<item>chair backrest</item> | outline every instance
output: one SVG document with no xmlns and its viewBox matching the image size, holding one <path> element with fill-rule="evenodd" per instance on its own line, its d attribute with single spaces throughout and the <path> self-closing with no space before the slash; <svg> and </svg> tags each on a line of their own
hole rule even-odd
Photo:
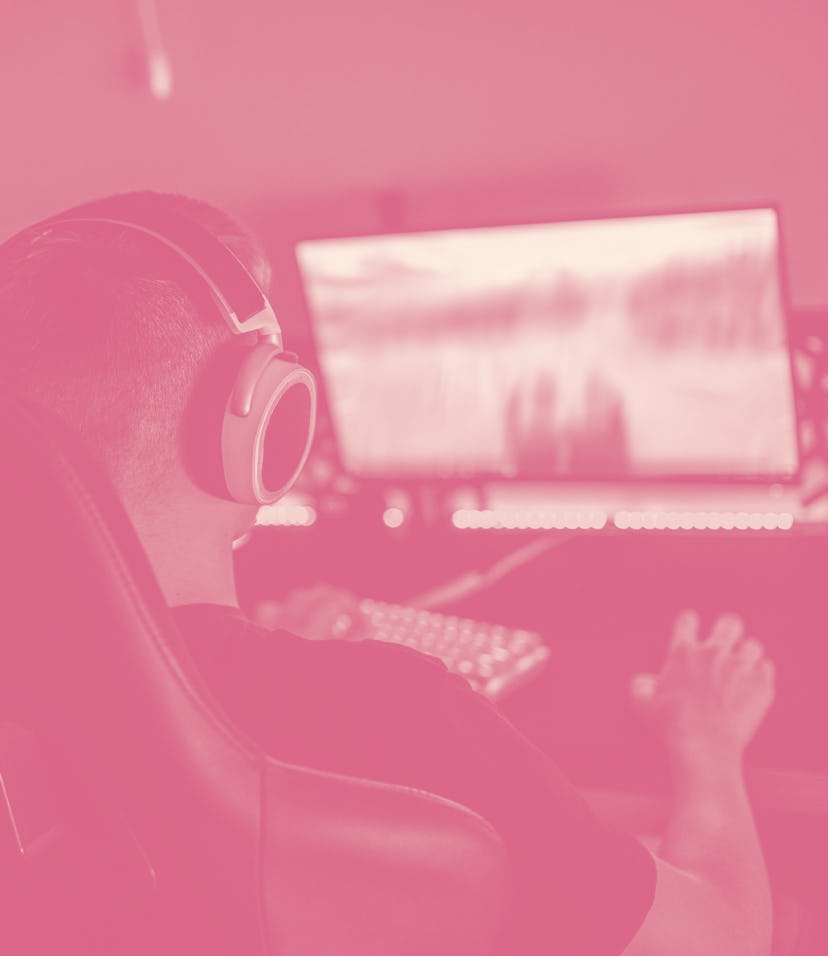
<svg viewBox="0 0 828 956">
<path fill-rule="evenodd" d="M 83 809 L 85 833 L 99 820 L 102 833 L 114 820 L 134 850 L 163 933 L 152 943 L 152 951 L 327 956 L 415 954 L 481 956 L 493 947 L 507 878 L 502 845 L 489 826 L 470 811 L 434 796 L 279 763 L 238 732 L 199 681 L 132 527 L 110 486 L 82 448 L 53 419 L 14 396 L 0 394 L 2 574 L 2 639 L 0 643 L 0 718 L 32 734 L 65 806 Z M 0 774 L 21 856 L 36 862 L 44 840 L 25 845 L 22 822 L 39 798 L 24 782 L 15 792 L 14 772 L 3 781 L 3 746 L 0 734 Z M 9 947 L 0 923 L 0 949 L 24 953 L 24 941 Z"/>
</svg>

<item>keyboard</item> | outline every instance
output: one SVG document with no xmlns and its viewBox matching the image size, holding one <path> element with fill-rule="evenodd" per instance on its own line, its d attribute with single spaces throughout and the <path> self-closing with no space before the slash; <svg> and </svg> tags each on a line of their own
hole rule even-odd
<svg viewBox="0 0 828 956">
<path fill-rule="evenodd" d="M 441 659 L 450 671 L 464 677 L 472 687 L 495 702 L 539 672 L 549 656 L 549 650 L 538 633 L 530 631 L 483 623 L 473 620 L 376 600 L 364 599 L 359 602 L 361 621 L 347 627 L 356 629 L 358 633 L 337 634 L 347 639 L 354 636 L 404 645 Z"/>
</svg>

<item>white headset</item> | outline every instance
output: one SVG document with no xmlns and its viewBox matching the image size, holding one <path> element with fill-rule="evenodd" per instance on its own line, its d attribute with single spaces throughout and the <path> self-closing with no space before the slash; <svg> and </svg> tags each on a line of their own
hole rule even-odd
<svg viewBox="0 0 828 956">
<path fill-rule="evenodd" d="M 203 281 L 229 329 L 235 334 L 259 333 L 243 357 L 225 406 L 220 438 L 223 475 L 229 497 L 239 503 L 272 504 L 292 486 L 305 464 L 313 437 L 316 414 L 316 386 L 312 374 L 299 363 L 296 356 L 284 351 L 281 328 L 267 297 L 238 257 L 208 229 L 191 219 L 168 213 L 152 215 L 124 196 L 94 204 L 75 215 L 69 213 L 40 224 L 38 229 L 61 225 L 105 224 L 139 232 L 153 238 L 175 252 Z"/>
</svg>

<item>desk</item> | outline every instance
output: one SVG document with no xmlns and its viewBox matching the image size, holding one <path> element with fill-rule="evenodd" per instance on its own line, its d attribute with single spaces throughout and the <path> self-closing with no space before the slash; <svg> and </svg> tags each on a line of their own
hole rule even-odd
<svg viewBox="0 0 828 956">
<path fill-rule="evenodd" d="M 665 773 L 658 742 L 649 738 L 627 703 L 627 684 L 631 673 L 659 668 L 675 611 L 693 606 L 709 619 L 723 610 L 736 610 L 746 618 L 749 631 L 764 641 L 777 666 L 777 702 L 748 755 L 750 765 L 783 771 L 828 773 L 828 601 L 828 538 L 787 534 L 747 535 L 732 533 L 687 534 L 632 532 L 624 534 L 583 536 L 570 540 L 501 581 L 497 586 L 451 607 L 453 613 L 541 631 L 553 650 L 546 673 L 504 703 L 506 714 L 574 777 L 596 785 L 633 784 L 637 779 L 657 788 Z M 391 534 L 385 528 L 343 523 L 305 529 L 261 529 L 237 556 L 243 603 L 322 580 L 361 594 L 399 602 L 474 568 L 484 568 L 528 539 L 507 533 L 457 532 L 439 537 L 425 533 Z"/>
<path fill-rule="evenodd" d="M 778 664 L 777 702 L 748 754 L 748 782 L 775 884 L 816 911 L 824 905 L 822 888 L 828 884 L 828 608 L 824 597 L 828 575 L 828 538 L 787 535 L 633 533 L 572 539 L 484 592 L 451 607 L 451 612 L 543 632 L 553 652 L 545 672 L 504 701 L 503 711 L 530 739 L 547 751 L 580 787 L 624 801 L 628 821 L 636 829 L 652 829 L 665 814 L 669 781 L 662 745 L 628 705 L 627 682 L 633 672 L 659 669 L 675 610 L 695 606 L 709 619 L 723 610 L 738 610 Z M 326 581 L 363 595 L 400 602 L 472 569 L 484 568 L 528 539 L 507 533 L 459 532 L 441 537 L 391 534 L 381 528 L 341 525 L 337 528 L 261 530 L 237 556 L 242 602 L 281 595 L 293 587 Z"/>
</svg>

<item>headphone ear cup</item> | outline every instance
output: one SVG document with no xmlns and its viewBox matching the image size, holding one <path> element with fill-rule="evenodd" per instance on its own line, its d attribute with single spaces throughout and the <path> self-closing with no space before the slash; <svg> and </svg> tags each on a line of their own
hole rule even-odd
<svg viewBox="0 0 828 956">
<path fill-rule="evenodd" d="M 222 424 L 221 446 L 224 480 L 231 498 L 241 503 L 266 504 L 275 502 L 294 484 L 308 456 L 315 426 L 316 406 L 316 388 L 312 374 L 269 342 L 261 342 L 250 351 L 244 360 L 227 403 Z"/>
<path fill-rule="evenodd" d="M 216 437 L 220 435 L 227 404 L 227 397 L 233 389 L 237 378 L 242 356 L 239 348 L 228 346 L 218 350 L 202 368 L 185 407 L 180 435 L 185 467 L 192 481 L 203 491 L 226 500 L 229 496 L 226 484 L 221 444 Z"/>
</svg>

